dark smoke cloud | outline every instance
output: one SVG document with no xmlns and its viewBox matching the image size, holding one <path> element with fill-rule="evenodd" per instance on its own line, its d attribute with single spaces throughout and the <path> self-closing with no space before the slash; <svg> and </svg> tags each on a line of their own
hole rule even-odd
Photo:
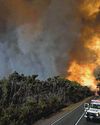
<svg viewBox="0 0 100 125">
<path fill-rule="evenodd" d="M 81 36 L 80 30 L 81 31 L 83 26 L 89 21 L 87 21 L 82 17 L 78 11 L 79 1 L 67 0 L 64 1 L 60 0 L 29 0 L 31 1 L 25 0 L 16 0 L 18 1 L 12 0 L 1 0 L 0 3 L 0 76 L 4 76 L 7 75 L 15 70 L 21 73 L 30 74 L 39 74 L 40 78 L 44 79 L 50 76 L 61 74 L 62 75 L 66 75 L 66 71 L 68 66 L 69 66 L 71 58 L 75 56 L 76 60 L 83 60 L 79 57 L 83 56 L 83 53 L 79 54 L 79 50 L 78 49 L 82 50 L 84 54 L 90 53 L 89 51 L 85 49 L 83 44 L 78 40 Z M 100 18 L 99 14 L 96 19 L 98 20 L 96 21 L 97 23 Z M 84 60 L 88 60 L 87 57 L 84 57 Z M 92 26 L 97 24 L 95 22 Z"/>
</svg>

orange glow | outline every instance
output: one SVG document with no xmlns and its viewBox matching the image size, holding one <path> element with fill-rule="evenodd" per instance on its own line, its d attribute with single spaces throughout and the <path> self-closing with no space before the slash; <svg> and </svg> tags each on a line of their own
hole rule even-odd
<svg viewBox="0 0 100 125">
<path fill-rule="evenodd" d="M 72 62 L 72 63 L 71 67 L 70 67 L 68 72 L 71 73 L 69 77 L 67 78 L 71 80 L 77 81 L 83 85 L 91 87 L 93 89 L 95 89 L 96 88 L 95 83 L 95 79 L 92 72 L 94 69 L 94 65 L 93 64 L 89 65 L 80 65 L 75 62 Z"/>
<path fill-rule="evenodd" d="M 100 55 L 100 39 L 96 37 L 94 37 L 90 42 L 86 42 L 89 44 L 86 44 L 86 47 L 89 48 L 89 49 L 94 51 L 96 55 L 96 61 L 92 63 L 88 64 L 79 64 L 75 61 L 72 62 L 70 67 L 68 71 L 70 74 L 68 78 L 68 79 L 77 81 L 83 85 L 91 87 L 91 89 L 96 89 L 96 82 L 95 78 L 93 74 L 93 72 L 95 69 L 100 63 L 100 57 L 99 59 Z"/>
<path fill-rule="evenodd" d="M 98 0 L 86 0 L 82 3 L 81 8 L 81 9 L 85 14 L 85 15 L 89 16 L 93 16 L 95 14 L 100 11 L 100 1 Z"/>
<path fill-rule="evenodd" d="M 91 43 L 86 45 L 87 47 L 95 52 L 97 57 L 96 64 L 98 64 L 99 66 L 100 62 L 100 38 L 98 36 L 94 36 L 90 42 Z"/>
<path fill-rule="evenodd" d="M 88 56 L 90 57 L 88 58 L 93 58 L 93 61 L 87 62 L 83 64 L 82 64 L 76 59 L 72 59 L 75 60 L 71 62 L 70 66 L 68 71 L 69 75 L 67 78 L 70 80 L 77 81 L 83 85 L 85 85 L 91 87 L 91 89 L 95 90 L 96 88 L 96 81 L 94 76 L 93 73 L 96 68 L 96 67 L 100 65 L 100 31 L 98 34 L 98 32 L 95 28 L 97 27 L 93 26 L 94 27 L 89 26 L 89 22 L 88 25 L 84 26 L 84 32 L 81 33 L 81 39 L 82 41 L 80 42 L 84 42 L 84 47 L 85 49 L 90 51 L 92 56 L 92 52 L 93 52 L 93 56 L 92 57 Z M 79 9 L 81 13 L 85 18 L 86 19 L 91 19 L 88 21 L 95 22 L 96 18 L 96 17 L 100 11 L 100 0 L 86 0 L 82 2 L 79 8 Z"/>
</svg>

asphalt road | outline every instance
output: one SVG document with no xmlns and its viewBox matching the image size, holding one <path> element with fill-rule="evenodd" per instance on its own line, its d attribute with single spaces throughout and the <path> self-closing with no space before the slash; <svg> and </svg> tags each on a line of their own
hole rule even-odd
<svg viewBox="0 0 100 125">
<path fill-rule="evenodd" d="M 98 121 L 89 121 L 88 123 L 84 117 L 84 104 L 83 104 L 80 106 L 79 107 L 68 114 L 66 114 L 62 117 L 50 125 L 100 125 L 100 121 L 96 122 Z"/>
</svg>

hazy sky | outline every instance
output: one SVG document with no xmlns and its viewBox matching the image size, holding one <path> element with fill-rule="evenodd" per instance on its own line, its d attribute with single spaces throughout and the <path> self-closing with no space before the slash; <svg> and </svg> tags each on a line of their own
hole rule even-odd
<svg viewBox="0 0 100 125">
<path fill-rule="evenodd" d="M 81 4 L 82 0 L 75 0 L 77 1 L 69 0 L 28 0 L 16 0 L 18 1 L 12 0 L 1 0 L 0 3 L 0 59 L 0 76 L 4 76 L 16 70 L 17 71 L 21 73 L 25 73 L 26 75 L 31 74 L 38 74 L 40 78 L 44 79 L 50 76 L 57 75 L 62 74 L 60 75 L 65 75 L 67 74 L 67 70 L 73 57 L 74 58 L 81 63 L 82 62 L 84 63 L 89 60 L 86 55 L 87 53 L 91 56 L 90 51 L 85 49 L 84 47 L 84 43 L 82 43 L 80 39 L 81 37 L 82 31 L 84 26 L 87 26 L 88 22 L 85 17 L 85 14 L 80 12 L 79 6 L 81 6 Z M 94 26 L 99 24 L 98 21 L 100 17 L 98 13 L 98 19 L 96 18 L 94 25 Z M 81 54 L 80 51 L 84 51 Z"/>
</svg>

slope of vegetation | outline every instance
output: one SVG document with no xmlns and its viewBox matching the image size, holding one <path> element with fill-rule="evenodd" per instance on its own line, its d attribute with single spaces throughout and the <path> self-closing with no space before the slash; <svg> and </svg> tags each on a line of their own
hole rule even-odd
<svg viewBox="0 0 100 125">
<path fill-rule="evenodd" d="M 21 75 L 16 72 L 15 72 L 12 74 L 7 78 L 0 80 L 0 125 L 31 125 L 37 120 L 43 117 L 45 117 L 54 112 L 55 112 L 60 109 L 71 104 L 71 103 L 75 103 L 87 97 L 92 95 L 92 93 L 88 87 L 84 87 L 75 82 L 70 81 L 62 78 L 58 76 L 53 78 L 50 78 L 45 81 L 41 81 L 37 79 L 37 75 L 28 76 L 24 76 L 22 73 Z"/>
</svg>

